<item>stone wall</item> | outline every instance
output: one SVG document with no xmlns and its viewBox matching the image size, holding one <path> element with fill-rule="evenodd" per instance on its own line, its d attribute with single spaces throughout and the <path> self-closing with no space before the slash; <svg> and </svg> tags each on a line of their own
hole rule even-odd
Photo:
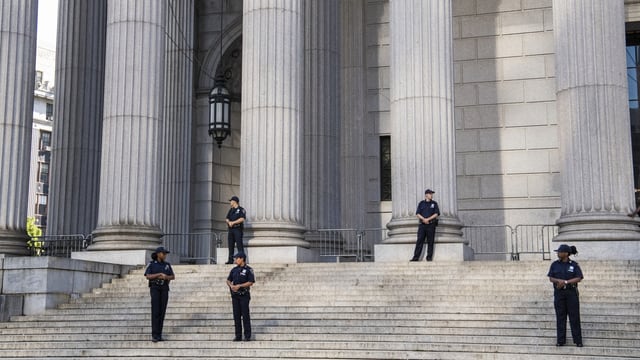
<svg viewBox="0 0 640 360">
<path fill-rule="evenodd" d="M 454 17 L 453 30 L 454 37 L 457 173 L 459 215 L 465 224 L 492 224 L 553 223 L 559 214 L 560 180 L 558 133 L 555 104 L 555 75 L 553 26 L 551 0 L 498 1 L 453 0 Z"/>
<path fill-rule="evenodd" d="M 67 302 L 71 299 L 98 287 L 114 278 L 120 277 L 130 270 L 131 266 L 109 264 L 54 257 L 5 257 L 0 259 L 0 320 L 5 321 L 11 316 L 25 314 L 23 315 L 41 314 L 47 309 L 55 308 L 59 304 Z"/>
</svg>

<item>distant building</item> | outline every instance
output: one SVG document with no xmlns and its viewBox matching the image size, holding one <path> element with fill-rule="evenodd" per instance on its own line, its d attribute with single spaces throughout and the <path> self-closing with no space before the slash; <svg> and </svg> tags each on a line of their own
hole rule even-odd
<svg viewBox="0 0 640 360">
<path fill-rule="evenodd" d="M 55 57 L 55 51 L 38 47 L 36 57 L 36 74 L 34 88 L 33 126 L 31 146 L 31 153 L 29 187 L 29 196 L 28 217 L 34 217 L 36 225 L 44 231 L 46 230 L 48 209 L 50 165 L 53 121 L 54 101 Z"/>
</svg>

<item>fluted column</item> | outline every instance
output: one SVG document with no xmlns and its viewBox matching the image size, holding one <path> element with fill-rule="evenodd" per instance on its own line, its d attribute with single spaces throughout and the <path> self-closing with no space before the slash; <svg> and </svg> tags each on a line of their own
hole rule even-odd
<svg viewBox="0 0 640 360">
<path fill-rule="evenodd" d="M 187 233 L 189 229 L 191 149 L 190 143 L 191 133 L 193 86 L 193 54 L 194 0 L 167 0 L 168 10 L 166 14 L 167 34 L 175 42 L 167 42 L 166 47 L 165 81 L 164 94 L 164 123 L 160 148 L 162 153 L 160 176 L 161 191 L 160 200 L 160 225 L 163 233 Z"/>
<path fill-rule="evenodd" d="M 242 104 L 241 175 L 241 198 L 247 211 L 249 246 L 310 246 L 303 238 L 304 228 L 303 224 L 302 161 L 303 111 L 302 107 L 304 74 L 303 11 L 302 0 L 287 0 L 275 2 L 256 0 L 244 0 L 243 6 Z"/>
<path fill-rule="evenodd" d="M 363 0 L 347 0 L 341 2 L 341 27 L 342 31 L 341 42 L 341 115 L 341 194 L 341 228 L 348 228 L 361 229 L 366 226 L 365 222 L 366 200 L 364 181 L 365 177 L 365 158 L 364 135 L 366 111 L 365 106 L 366 83 L 365 44 L 365 17 Z"/>
<path fill-rule="evenodd" d="M 337 0 L 327 0 L 323 1 L 305 0 L 305 57 L 304 147 L 304 194 L 305 224 L 308 230 L 338 228 L 340 221 L 340 145 L 338 132 L 340 124 L 339 99 L 339 77 L 340 73 L 339 60 L 339 4 Z"/>
<path fill-rule="evenodd" d="M 98 213 L 98 199 L 104 91 L 105 49 L 107 10 L 107 0 L 86 1 L 82 0 L 61 0 L 59 3 L 56 54 L 56 78 L 52 148 L 50 191 L 47 231 L 49 235 L 72 234 L 89 234 L 96 228 Z"/>
<path fill-rule="evenodd" d="M 418 222 L 415 213 L 418 202 L 424 198 L 424 190 L 429 187 L 436 191 L 435 199 L 439 204 L 441 213 L 440 224 L 437 230 L 436 243 L 462 243 L 461 224 L 457 216 L 455 140 L 453 89 L 452 22 L 451 0 L 391 0 L 391 114 L 392 130 L 391 143 L 393 188 L 392 193 L 392 219 L 388 225 L 390 237 L 386 243 L 415 243 Z"/>
<path fill-rule="evenodd" d="M 1 0 L 0 5 L 0 178 L 0 254 L 22 255 L 27 253 L 26 244 L 26 223 L 28 202 L 29 172 L 35 76 L 36 32 L 38 1 L 34 0 Z"/>
<path fill-rule="evenodd" d="M 98 228 L 94 231 L 95 239 L 90 250 L 124 250 L 153 249 L 160 241 L 158 198 L 160 193 L 159 146 L 163 116 L 165 48 L 165 12 L 166 2 L 162 0 L 109 0 L 108 6 L 104 109 Z"/>
<path fill-rule="evenodd" d="M 581 256 L 597 258 L 640 258 L 640 235 L 636 222 L 625 215 L 634 209 L 631 139 L 629 117 L 625 55 L 624 0 L 553 0 L 555 51 L 556 55 L 557 108 L 560 131 L 562 162 L 562 213 L 557 222 L 560 227 L 556 242 L 587 242 L 590 249 L 581 251 Z"/>
</svg>

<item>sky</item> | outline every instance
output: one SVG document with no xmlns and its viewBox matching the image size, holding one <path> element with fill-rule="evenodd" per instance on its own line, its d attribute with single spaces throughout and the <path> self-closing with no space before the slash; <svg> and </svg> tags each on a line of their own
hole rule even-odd
<svg viewBox="0 0 640 360">
<path fill-rule="evenodd" d="M 58 0 L 39 0 L 38 5 L 38 16 L 37 39 L 37 46 L 46 48 L 51 50 L 55 50 L 57 29 L 56 31 L 58 4 Z"/>
</svg>

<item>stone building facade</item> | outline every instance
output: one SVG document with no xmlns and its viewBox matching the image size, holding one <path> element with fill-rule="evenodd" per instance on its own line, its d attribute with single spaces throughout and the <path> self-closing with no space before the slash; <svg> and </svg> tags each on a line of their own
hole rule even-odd
<svg viewBox="0 0 640 360">
<path fill-rule="evenodd" d="M 467 259 L 472 256 L 462 235 L 463 226 L 507 224 L 559 224 L 557 241 L 570 242 L 582 249 L 583 258 L 640 258 L 638 222 L 626 215 L 635 209 L 633 164 L 625 60 L 625 26 L 638 21 L 638 2 L 626 0 L 330 0 L 326 1 L 190 0 L 60 0 L 55 117 L 61 119 L 53 131 L 49 233 L 94 233 L 94 242 L 88 252 L 101 258 L 130 256 L 138 260 L 161 242 L 161 234 L 222 230 L 229 197 L 237 194 L 248 213 L 247 244 L 254 260 L 304 261 L 312 257 L 313 239 L 304 234 L 309 230 L 333 228 L 389 228 L 388 236 L 377 249 L 376 258 L 404 260 L 416 237 L 415 208 L 426 188 L 434 188 L 443 214 L 437 238 L 440 259 Z M 0 252 L 20 254 L 24 230 L 20 219 L 27 200 L 20 198 L 19 184 L 0 180 L 3 211 L 0 215 Z M 224 74 L 233 99 L 231 136 L 218 148 L 208 135 L 209 95 L 216 75 Z M 14 32 L 2 27 L 3 44 L 13 40 L 12 53 L 28 59 L 33 47 L 32 1 L 7 0 L 1 24 L 17 16 L 24 20 Z M 33 73 L 30 61 L 15 62 L 13 57 L 0 59 L 12 75 L 0 79 L 4 89 Z M 23 178 L 22 159 L 3 155 L 2 166 L 16 179 Z M 7 141 L 16 127 L 1 125 L 0 132 L 4 154 L 28 150 Z M 0 115 L 29 113 L 29 104 L 5 99 Z M 17 127 L 30 127 L 29 118 L 14 117 Z M 69 176 L 82 168 L 83 178 Z"/>
</svg>

